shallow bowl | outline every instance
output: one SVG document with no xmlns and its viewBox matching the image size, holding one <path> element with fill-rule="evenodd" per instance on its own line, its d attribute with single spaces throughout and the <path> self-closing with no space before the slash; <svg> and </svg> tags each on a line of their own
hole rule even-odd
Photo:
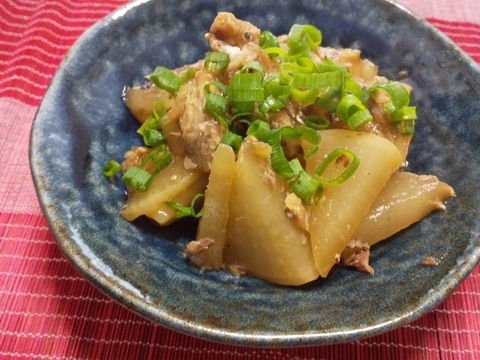
<svg viewBox="0 0 480 360">
<path fill-rule="evenodd" d="M 159 324 L 204 339 L 243 345 L 268 346 L 296 346 L 346 342 L 388 331 L 412 321 L 434 308 L 460 284 L 479 261 L 480 133 L 480 78 L 478 66 L 432 26 L 391 2 L 379 0 L 273 0 L 161 1 L 148 0 L 128 3 L 87 30 L 73 46 L 61 64 L 46 93 L 33 124 L 30 149 L 31 167 L 40 202 L 49 225 L 60 247 L 71 262 L 89 281 L 118 302 Z M 196 223 L 186 221 L 161 229 L 145 221 L 127 223 L 118 214 L 124 200 L 124 188 L 119 182 L 106 180 L 102 175 L 102 164 L 111 159 L 119 159 L 137 140 L 135 122 L 123 105 L 121 95 L 124 85 L 143 83 L 143 77 L 159 65 L 172 68 L 201 59 L 208 48 L 203 37 L 218 11 L 228 11 L 276 34 L 286 33 L 293 23 L 311 23 L 323 30 L 324 45 L 357 48 L 380 67 L 382 74 L 394 80 L 398 74 L 407 74 L 406 82 L 413 86 L 413 99 L 419 118 L 409 157 L 409 171 L 436 175 L 456 188 L 457 197 L 448 202 L 446 212 L 438 212 L 374 248 L 370 260 L 377 273 L 371 276 L 337 266 L 326 279 L 300 287 L 281 287 L 248 277 L 235 277 L 225 272 L 202 273 L 187 264 L 181 254 L 186 243 L 194 237 Z M 426 255 L 438 259 L 438 266 L 424 267 L 419 264 Z"/>
</svg>

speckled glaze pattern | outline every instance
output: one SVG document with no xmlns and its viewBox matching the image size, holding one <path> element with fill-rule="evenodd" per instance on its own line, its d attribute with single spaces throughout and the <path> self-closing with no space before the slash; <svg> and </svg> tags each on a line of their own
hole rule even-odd
<svg viewBox="0 0 480 360">
<path fill-rule="evenodd" d="M 398 6 L 383 0 L 254 0 L 180 0 L 176 2 L 148 0 L 129 3 L 92 27 L 79 38 L 60 66 L 41 104 L 32 128 L 30 149 L 31 167 L 41 206 L 58 244 L 77 269 L 91 282 L 110 296 L 134 311 L 162 325 L 205 339 L 236 344 L 262 346 L 295 346 L 334 343 L 354 340 L 394 329 L 419 317 L 439 304 L 468 274 L 479 261 L 480 205 L 480 74 L 478 66 L 446 38 L 429 25 Z M 142 83 L 144 76 L 157 66 L 175 67 L 198 60 L 208 50 L 203 36 L 218 11 L 229 11 L 277 34 L 286 33 L 293 23 L 311 23 L 322 29 L 325 45 L 357 48 L 380 66 L 382 74 L 394 79 L 400 71 L 408 74 L 406 81 L 414 87 L 413 102 L 417 107 L 419 119 L 409 158 L 409 171 L 435 175 L 456 187 L 457 196 L 448 202 L 447 211 L 432 214 L 427 219 L 374 248 L 370 261 L 377 272 L 372 276 L 338 267 L 328 277 L 298 288 L 277 286 L 247 277 L 234 277 L 224 272 L 202 273 L 187 264 L 181 255 L 186 242 L 195 236 L 195 222 L 185 221 L 161 230 L 146 221 L 126 222 L 117 214 L 125 198 L 123 186 L 116 180 L 108 181 L 101 175 L 102 164 L 111 159 L 121 159 L 124 152 L 139 141 L 135 134 L 137 125 L 123 105 L 121 95 L 124 85 Z M 423 267 L 419 263 L 426 255 L 438 258 L 439 266 Z"/>
</svg>

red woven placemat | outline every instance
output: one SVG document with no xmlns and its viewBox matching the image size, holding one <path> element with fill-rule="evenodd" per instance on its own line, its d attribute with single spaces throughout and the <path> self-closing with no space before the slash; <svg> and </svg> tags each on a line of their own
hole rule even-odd
<svg viewBox="0 0 480 360">
<path fill-rule="evenodd" d="M 0 3 L 0 155 L 2 161 L 0 181 L 0 359 L 27 359 L 321 359 L 480 359 L 480 267 L 476 268 L 463 284 L 436 309 L 413 323 L 391 332 L 368 339 L 342 344 L 318 347 L 278 349 L 247 348 L 203 341 L 162 327 L 138 316 L 110 299 L 87 282 L 64 257 L 54 241 L 39 207 L 31 179 L 28 162 L 28 141 L 30 128 L 35 112 L 56 68 L 71 45 L 86 28 L 125 2 L 124 0 L 106 0 L 99 2 L 92 0 L 5 0 Z M 424 0 L 419 4 L 411 0 L 402 0 L 454 40 L 474 59 L 480 63 L 480 21 L 478 0 Z"/>
</svg>

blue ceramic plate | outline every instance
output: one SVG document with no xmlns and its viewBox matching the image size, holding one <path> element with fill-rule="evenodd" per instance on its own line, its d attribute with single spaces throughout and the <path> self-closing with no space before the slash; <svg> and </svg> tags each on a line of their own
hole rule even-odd
<svg viewBox="0 0 480 360">
<path fill-rule="evenodd" d="M 244 345 L 291 346 L 345 342 L 385 332 L 407 323 L 430 311 L 458 286 L 479 261 L 480 135 L 480 77 L 477 65 L 430 25 L 390 2 L 378 0 L 279 0 L 255 1 L 233 0 L 184 0 L 177 2 L 147 0 L 129 3 L 92 27 L 81 36 L 61 64 L 39 108 L 31 134 L 31 167 L 42 208 L 61 249 L 86 278 L 110 296 L 134 311 L 162 325 L 205 339 Z M 195 235 L 195 224 L 187 222 L 161 229 L 143 221 L 128 223 L 117 215 L 124 200 L 124 189 L 120 183 L 106 181 L 102 175 L 102 166 L 108 159 L 119 159 L 135 140 L 136 123 L 122 104 L 121 94 L 124 85 L 143 83 L 143 76 L 159 65 L 175 67 L 198 60 L 208 50 L 203 37 L 218 11 L 229 11 L 277 34 L 286 33 L 293 23 L 311 23 L 322 29 L 325 45 L 360 48 L 364 56 L 379 64 L 383 74 L 394 79 L 399 72 L 408 73 L 407 82 L 414 87 L 413 101 L 418 108 L 419 119 L 409 158 L 411 171 L 436 175 L 456 188 L 457 197 L 449 202 L 447 211 L 432 214 L 429 218 L 374 248 L 371 259 L 376 272 L 373 276 L 342 268 L 335 268 L 328 278 L 299 288 L 280 287 L 247 277 L 236 278 L 224 272 L 201 273 L 186 263 L 182 256 L 184 245 Z M 440 263 L 434 267 L 419 266 L 426 255 L 435 257 Z"/>
</svg>

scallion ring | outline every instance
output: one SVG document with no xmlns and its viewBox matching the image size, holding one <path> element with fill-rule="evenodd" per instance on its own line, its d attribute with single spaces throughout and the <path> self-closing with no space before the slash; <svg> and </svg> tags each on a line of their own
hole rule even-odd
<svg viewBox="0 0 480 360">
<path fill-rule="evenodd" d="M 197 202 L 204 198 L 204 194 L 200 193 L 195 195 L 191 202 L 189 206 L 184 206 L 178 203 L 171 201 L 164 202 L 170 207 L 176 211 L 176 215 L 175 213 L 176 218 L 191 217 L 196 218 L 200 218 L 203 214 L 203 207 L 197 212 L 196 210 Z"/>
<path fill-rule="evenodd" d="M 155 147 L 142 159 L 141 166 L 143 168 L 147 166 L 148 162 L 152 162 L 154 165 L 154 170 L 150 173 L 154 176 L 155 175 L 169 165 L 173 160 L 172 156 L 165 144 L 162 144 Z"/>
<path fill-rule="evenodd" d="M 342 183 L 352 176 L 355 171 L 358 167 L 360 163 L 360 161 L 356 155 L 352 152 L 346 149 L 341 148 L 337 148 L 328 154 L 320 164 L 315 171 L 315 176 L 321 183 L 325 184 L 334 185 L 338 185 Z M 344 158 L 348 161 L 348 165 L 342 173 L 333 179 L 327 179 L 321 176 L 325 171 L 332 163 L 341 160 L 339 159 Z"/>
<path fill-rule="evenodd" d="M 147 171 L 141 168 L 134 166 L 130 166 L 127 171 L 123 174 L 122 179 L 126 185 L 138 191 L 146 191 L 149 186 L 152 183 L 154 176 Z"/>
<path fill-rule="evenodd" d="M 270 126 L 268 122 L 260 120 L 254 120 L 250 125 L 246 132 L 247 136 L 253 136 L 260 141 L 264 141 L 265 142 L 270 132 Z"/>
<path fill-rule="evenodd" d="M 243 141 L 243 137 L 231 131 L 227 131 L 223 137 L 221 138 L 220 143 L 230 146 L 235 151 L 233 152 L 237 153 Z"/>
<path fill-rule="evenodd" d="M 322 40 L 322 34 L 319 29 L 312 25 L 303 25 L 295 24 L 291 27 L 287 37 L 287 44 L 289 48 L 289 54 L 292 55 L 303 54 L 308 53 L 312 50 L 316 49 L 321 44 Z"/>
<path fill-rule="evenodd" d="M 228 53 L 220 52 L 214 51 L 216 52 L 209 52 L 205 55 L 204 66 L 208 71 L 215 72 L 220 72 L 226 70 L 229 64 L 230 58 Z"/>
<path fill-rule="evenodd" d="M 415 125 L 415 121 L 417 118 L 416 111 L 416 107 L 412 106 L 405 106 L 395 111 L 392 115 L 392 120 L 397 130 L 400 134 L 405 135 L 409 135 L 413 134 Z"/>
<path fill-rule="evenodd" d="M 117 174 L 120 170 L 121 168 L 120 164 L 116 161 L 115 160 L 111 160 L 106 163 L 105 163 L 103 167 L 102 172 L 105 177 L 112 177 Z"/>
<path fill-rule="evenodd" d="M 260 74 L 262 79 L 263 79 L 265 75 L 265 71 L 262 65 L 257 61 L 248 61 L 247 63 L 242 66 L 241 71 L 243 73 L 249 73 L 256 72 Z"/>
<path fill-rule="evenodd" d="M 268 48 L 274 47 L 278 47 L 279 45 L 277 38 L 272 32 L 266 30 L 261 32 L 260 37 L 260 45 L 263 49 Z"/>
<path fill-rule="evenodd" d="M 161 123 L 165 114 L 166 114 L 166 109 L 164 103 L 160 100 L 155 100 L 152 106 L 152 115 L 145 120 L 142 125 L 138 128 L 137 133 L 143 137 L 144 144 L 147 146 L 154 146 L 165 142 L 163 135 L 159 129 L 162 127 Z M 161 111 L 158 111 L 158 107 L 160 107 Z"/>
<path fill-rule="evenodd" d="M 373 117 L 369 111 L 362 103 L 360 99 L 354 95 L 348 94 L 341 98 L 337 106 L 336 113 L 339 118 L 343 121 L 347 123 L 350 129 L 354 130 L 365 124 L 373 119 Z"/>
<path fill-rule="evenodd" d="M 167 68 L 159 66 L 154 71 L 149 77 L 150 81 L 156 86 L 161 89 L 165 90 L 171 94 L 175 96 L 179 89 L 182 83 L 180 78 L 171 70 Z"/>
<path fill-rule="evenodd" d="M 296 179 L 289 183 L 290 187 L 294 193 L 302 199 L 306 204 L 317 203 L 322 193 L 323 187 L 321 183 L 313 177 L 309 175 L 306 171 L 302 169 L 298 174 Z"/>
<path fill-rule="evenodd" d="M 330 121 L 326 118 L 318 115 L 307 115 L 303 120 L 306 126 L 307 126 L 315 130 L 323 130 L 328 129 L 330 125 Z"/>
<path fill-rule="evenodd" d="M 265 54 L 271 57 L 280 57 L 285 60 L 286 58 L 287 60 L 288 56 L 287 52 L 279 47 L 269 47 L 264 49 Z"/>
</svg>

